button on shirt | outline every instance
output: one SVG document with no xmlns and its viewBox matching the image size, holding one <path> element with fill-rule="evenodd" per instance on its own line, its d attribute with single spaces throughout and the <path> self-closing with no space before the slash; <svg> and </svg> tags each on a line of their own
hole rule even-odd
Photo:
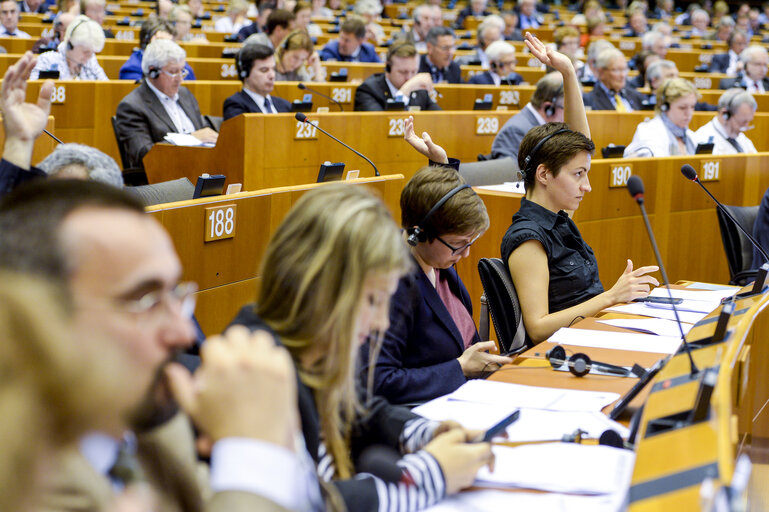
<svg viewBox="0 0 769 512">
<path fill-rule="evenodd" d="M 273 102 L 269 95 L 265 97 L 245 88 L 242 90 L 251 97 L 260 109 L 262 113 L 276 113 L 275 107 Z M 268 109 L 265 103 L 269 97 L 270 99 L 270 106 Z"/>
<path fill-rule="evenodd" d="M 179 98 L 178 92 L 174 97 L 170 97 L 158 89 L 149 81 L 146 82 L 149 87 L 158 98 L 176 128 L 176 133 L 191 133 L 195 131 L 194 125 L 182 108 L 178 102 Z"/>
<path fill-rule="evenodd" d="M 514 215 L 512 224 L 504 236 L 501 248 L 503 260 L 507 262 L 513 251 L 526 241 L 536 240 L 541 243 L 547 255 L 549 272 L 548 304 L 550 313 L 560 311 L 581 303 L 605 291 L 599 278 L 596 258 L 593 251 L 583 239 L 575 224 L 564 211 L 555 213 L 533 202 L 523 198 L 518 212 Z"/>
</svg>

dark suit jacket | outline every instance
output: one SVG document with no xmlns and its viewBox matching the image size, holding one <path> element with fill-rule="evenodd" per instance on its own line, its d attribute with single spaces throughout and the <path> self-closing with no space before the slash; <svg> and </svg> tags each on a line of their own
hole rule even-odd
<svg viewBox="0 0 769 512">
<path fill-rule="evenodd" d="M 459 29 L 464 29 L 464 23 L 465 19 L 469 16 L 475 16 L 472 11 L 472 9 L 469 5 L 462 9 L 458 14 L 454 24 L 454 28 Z M 480 16 L 485 17 L 493 13 L 489 12 L 491 11 L 484 10 Z"/>
<path fill-rule="evenodd" d="M 735 78 L 725 78 L 720 80 L 719 85 L 719 89 L 727 89 L 731 88 L 736 87 L 747 89 L 747 86 L 744 80 L 744 75 L 740 75 Z M 763 86 L 765 91 L 769 91 L 769 77 L 762 79 Z"/>
<path fill-rule="evenodd" d="M 454 84 L 462 83 L 460 66 L 452 60 L 449 64 L 449 66 L 443 70 L 443 81 Z M 419 73 L 430 73 L 435 83 L 437 83 L 437 79 L 438 68 L 427 62 L 427 55 L 422 55 L 420 58 Z"/>
<path fill-rule="evenodd" d="M 0 199 L 21 184 L 34 179 L 43 178 L 47 177 L 46 173 L 39 169 L 32 167 L 28 170 L 23 169 L 11 163 L 4 159 L 0 159 Z"/>
<path fill-rule="evenodd" d="M 529 109 L 524 107 L 504 124 L 495 138 L 492 145 L 492 158 L 497 159 L 497 158 L 510 157 L 516 162 L 518 162 L 518 153 L 520 144 L 523 138 L 530 129 L 539 125 L 539 121 Z"/>
<path fill-rule="evenodd" d="M 495 85 L 490 71 L 484 71 L 486 72 L 476 74 L 469 79 L 467 83 L 471 84 L 480 85 Z M 523 77 L 517 73 L 514 72 L 509 75 L 501 78 L 505 79 L 506 78 L 511 80 L 514 85 L 519 85 L 523 81 Z"/>
<path fill-rule="evenodd" d="M 142 83 L 121 101 L 117 109 L 117 127 L 118 137 L 125 148 L 132 167 L 142 167 L 142 159 L 155 143 L 163 141 L 166 134 L 177 130 L 162 104 L 155 94 L 149 87 L 146 82 Z M 198 104 L 193 94 L 187 88 L 179 87 L 179 104 L 191 121 L 196 130 L 203 128 L 205 124 L 201 115 Z"/>
<path fill-rule="evenodd" d="M 393 97 L 386 82 L 384 73 L 378 73 L 369 77 L 356 89 L 355 96 L 355 111 L 385 111 L 387 100 Z M 423 110 L 441 110 L 439 106 L 431 100 L 426 90 L 417 90 L 412 93 L 410 100 L 409 106 L 419 106 Z"/>
<path fill-rule="evenodd" d="M 713 56 L 709 69 L 710 73 L 725 73 L 729 65 L 730 61 L 729 55 L 727 52 L 722 54 L 718 54 Z"/>
<path fill-rule="evenodd" d="M 47 6 L 45 2 L 43 2 L 37 9 L 34 13 L 42 14 L 47 12 L 48 10 Z M 19 1 L 18 4 L 19 12 L 22 13 L 26 13 L 31 11 L 27 10 L 23 1 Z"/>
<path fill-rule="evenodd" d="M 452 392 L 467 381 L 457 360 L 465 350 L 461 334 L 436 290 L 424 272 L 417 266 L 415 271 L 401 278 L 397 290 L 391 299 L 390 314 L 390 327 L 385 334 L 381 351 L 376 364 L 374 383 L 374 392 L 392 403 L 410 403 L 426 401 Z M 439 271 L 448 281 L 450 289 L 463 303 L 472 316 L 472 307 L 470 297 L 455 268 Z M 368 362 L 368 344 L 362 348 L 362 361 Z M 473 343 L 481 341 L 476 331 Z"/>
<path fill-rule="evenodd" d="M 584 102 L 585 106 L 589 106 L 594 110 L 616 110 L 611 100 L 601 87 L 596 84 L 591 92 L 584 94 Z M 643 100 L 643 96 L 634 89 L 626 85 L 626 87 L 621 91 L 621 95 L 629 102 L 633 110 L 640 110 Z"/>
<path fill-rule="evenodd" d="M 245 91 L 241 90 L 226 99 L 223 105 L 223 115 L 224 121 L 243 113 L 263 113 L 256 103 Z M 271 102 L 278 113 L 291 112 L 291 105 L 288 101 L 281 98 L 270 95 Z"/>
</svg>

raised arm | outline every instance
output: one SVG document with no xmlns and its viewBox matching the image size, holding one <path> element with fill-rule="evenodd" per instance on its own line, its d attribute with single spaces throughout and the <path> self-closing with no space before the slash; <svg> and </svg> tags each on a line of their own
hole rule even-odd
<svg viewBox="0 0 769 512">
<path fill-rule="evenodd" d="M 590 138 L 590 132 L 584 107 L 580 85 L 573 65 L 569 57 L 548 47 L 535 36 L 527 32 L 525 36 L 525 44 L 533 55 L 544 64 L 555 69 L 563 75 L 564 93 L 564 121 L 572 130 L 582 132 L 586 137 Z"/>
</svg>

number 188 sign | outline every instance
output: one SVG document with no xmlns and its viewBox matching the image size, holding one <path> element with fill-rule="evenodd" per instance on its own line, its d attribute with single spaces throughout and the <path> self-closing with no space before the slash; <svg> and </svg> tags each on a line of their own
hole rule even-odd
<svg viewBox="0 0 769 512">
<path fill-rule="evenodd" d="M 204 241 L 207 242 L 235 237 L 236 221 L 236 211 L 237 205 L 232 204 L 228 205 L 205 208 L 205 226 Z"/>
</svg>

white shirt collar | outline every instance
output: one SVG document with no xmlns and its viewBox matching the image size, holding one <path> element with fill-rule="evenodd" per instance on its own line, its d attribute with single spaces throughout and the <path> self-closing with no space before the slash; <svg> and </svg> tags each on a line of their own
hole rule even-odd
<svg viewBox="0 0 769 512">
<path fill-rule="evenodd" d="M 528 108 L 530 112 L 534 115 L 540 126 L 546 124 L 546 121 L 540 114 L 533 106 L 531 103 L 527 103 L 526 107 L 524 108 Z"/>
<path fill-rule="evenodd" d="M 146 82 L 150 89 L 151 89 L 161 102 L 166 101 L 177 102 L 179 98 L 178 90 L 174 98 L 167 95 L 154 86 L 148 78 Z"/>
<path fill-rule="evenodd" d="M 264 114 L 265 111 L 265 100 L 270 96 L 263 96 L 244 87 L 243 91 L 250 96 L 259 107 Z M 275 108 L 271 100 L 272 107 L 272 111 L 276 113 Z"/>
<path fill-rule="evenodd" d="M 490 76 L 492 77 L 493 83 L 495 86 L 499 86 L 501 83 L 501 76 L 492 70 L 489 70 Z"/>
<path fill-rule="evenodd" d="M 120 445 L 120 441 L 101 432 L 94 431 L 82 437 L 79 442 L 79 449 L 81 453 L 92 467 L 100 474 L 106 476 L 117 460 Z"/>
<path fill-rule="evenodd" d="M 387 77 L 386 73 L 385 75 L 385 79 L 389 89 L 391 93 L 392 98 L 396 98 L 396 97 L 399 93 L 399 89 L 394 86 Z"/>
</svg>

